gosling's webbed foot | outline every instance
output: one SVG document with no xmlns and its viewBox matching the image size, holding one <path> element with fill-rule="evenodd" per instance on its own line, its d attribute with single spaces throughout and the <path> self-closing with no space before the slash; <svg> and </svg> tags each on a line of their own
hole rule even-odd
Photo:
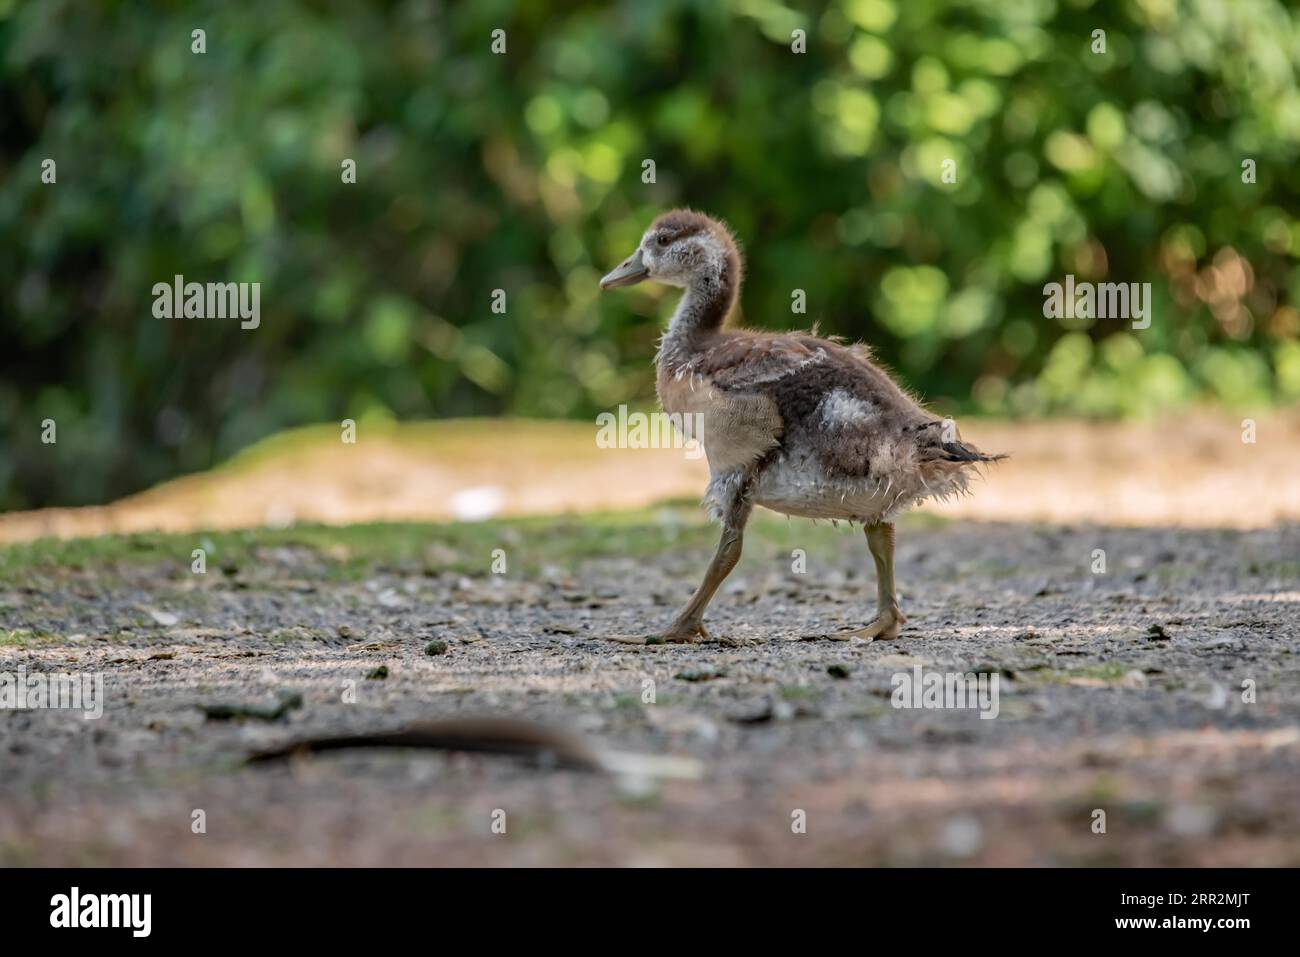
<svg viewBox="0 0 1300 957">
<path fill-rule="evenodd" d="M 701 619 L 674 622 L 669 628 L 657 636 L 663 643 L 683 643 L 688 644 L 712 640 Z M 653 640 L 648 639 L 648 643 Z"/>
<path fill-rule="evenodd" d="M 713 640 L 701 622 L 675 622 L 666 629 L 648 634 L 634 635 L 617 635 L 609 636 L 608 640 L 624 644 L 655 645 L 668 643 L 679 644 L 690 644 Z"/>
<path fill-rule="evenodd" d="M 835 637 L 841 640 L 847 640 L 855 637 L 867 640 L 894 640 L 899 637 L 902 625 L 908 621 L 898 608 L 894 608 L 883 612 L 871 623 L 863 628 L 839 633 Z"/>
</svg>

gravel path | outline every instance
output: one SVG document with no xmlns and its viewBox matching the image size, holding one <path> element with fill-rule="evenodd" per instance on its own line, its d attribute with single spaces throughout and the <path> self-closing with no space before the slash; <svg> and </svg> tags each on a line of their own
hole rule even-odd
<svg viewBox="0 0 1300 957">
<path fill-rule="evenodd" d="M 1 670 L 102 672 L 107 705 L 99 721 L 65 710 L 0 710 L 0 865 L 210 864 L 1049 864 L 1300 865 L 1300 525 L 1250 531 L 1075 528 L 914 522 L 899 529 L 898 577 L 909 624 L 898 642 L 842 642 L 821 637 L 871 620 L 875 589 L 861 532 L 808 527 L 807 571 L 795 572 L 789 542 L 760 525 L 710 614 L 714 641 L 694 646 L 625 645 L 609 639 L 654 630 L 690 592 L 709 555 L 697 541 L 647 557 L 596 557 L 527 573 L 472 573 L 382 568 L 345 582 L 321 574 L 329 553 L 289 546 L 263 549 L 255 566 L 196 576 L 177 560 L 38 570 L 0 587 Z M 588 774 L 509 758 L 403 750 L 356 750 L 245 767 L 243 757 L 305 736 L 385 729 L 422 719 L 470 714 L 509 715 L 577 731 L 605 749 L 695 759 L 699 778 Z M 997 718 L 984 720 L 978 710 L 894 708 L 895 676 L 931 673 L 980 673 L 998 676 Z M 290 691 L 303 699 L 280 720 L 209 720 L 203 705 L 270 705 Z M 205 833 L 193 833 L 195 810 L 203 810 Z"/>
</svg>

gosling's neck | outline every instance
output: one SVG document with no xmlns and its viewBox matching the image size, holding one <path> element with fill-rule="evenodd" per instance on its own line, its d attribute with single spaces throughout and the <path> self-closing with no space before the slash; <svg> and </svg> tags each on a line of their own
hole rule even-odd
<svg viewBox="0 0 1300 957">
<path fill-rule="evenodd" d="M 718 331 L 723 325 L 735 303 L 738 291 L 738 282 L 732 271 L 724 267 L 717 273 L 701 277 L 688 286 L 676 308 L 660 347 L 659 361 L 676 364 L 697 348 L 706 335 Z"/>
</svg>

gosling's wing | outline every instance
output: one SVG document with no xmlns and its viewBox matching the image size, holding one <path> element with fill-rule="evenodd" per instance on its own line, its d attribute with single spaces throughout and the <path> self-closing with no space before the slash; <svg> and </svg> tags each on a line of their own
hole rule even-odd
<svg viewBox="0 0 1300 957">
<path fill-rule="evenodd" d="M 737 335 L 721 339 L 695 356 L 689 364 L 688 374 L 694 373 L 705 378 L 717 388 L 737 392 L 769 392 L 772 384 L 796 375 L 828 358 L 826 348 L 814 338 L 800 335 Z"/>
<path fill-rule="evenodd" d="M 662 369 L 659 386 L 661 400 L 667 410 L 701 415 L 700 435 L 713 473 L 748 469 L 779 447 L 788 425 L 776 386 L 799 370 L 823 360 L 824 354 L 795 337 L 743 334 L 722 334 L 677 367 Z"/>
<path fill-rule="evenodd" d="M 701 379 L 730 397 L 743 396 L 771 403 L 781 424 L 778 443 L 802 456 L 813 455 L 826 473 L 851 478 L 865 478 L 898 471 L 899 461 L 911 458 L 904 449 L 913 443 L 921 424 L 933 420 L 881 369 L 872 362 L 866 347 L 846 345 L 805 332 L 771 335 L 743 335 L 721 340 L 696 355 L 690 365 Z"/>
</svg>

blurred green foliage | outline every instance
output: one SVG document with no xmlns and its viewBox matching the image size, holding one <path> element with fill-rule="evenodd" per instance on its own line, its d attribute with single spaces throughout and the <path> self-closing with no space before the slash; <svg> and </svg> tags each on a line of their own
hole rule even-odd
<svg viewBox="0 0 1300 957">
<path fill-rule="evenodd" d="M 620 402 L 653 402 L 651 353 L 674 291 L 649 286 L 599 297 L 597 276 L 628 253 L 655 213 L 685 203 L 728 218 L 747 248 L 743 322 L 773 328 L 807 325 L 871 342 L 905 382 L 943 411 L 1138 415 L 1205 399 L 1247 407 L 1300 397 L 1299 272 L 1300 30 L 1279 0 L 885 0 L 567 3 L 448 2 L 340 3 L 306 0 L 153 4 L 92 0 L 0 0 L 0 364 L 0 507 L 97 501 L 218 461 L 276 429 L 345 417 L 492 414 L 587 417 Z M 261 328 L 245 332 L 233 321 L 154 319 L 151 286 L 178 273 L 190 281 L 261 282 Z M 1152 282 L 1153 324 L 1043 318 L 1043 286 L 1070 272 L 1079 280 Z M 39 444 L 44 418 L 57 421 L 58 445 Z M 808 315 L 791 315 L 792 290 L 807 290 Z M 57 160 L 57 184 L 41 184 L 42 159 Z M 507 291 L 506 314 L 490 311 L 493 289 Z M 190 52 L 193 29 L 206 30 L 206 53 Z M 341 182 L 343 160 L 356 160 L 357 183 Z M 1242 160 L 1255 160 L 1257 183 L 1242 183 Z M 496 28 L 506 30 L 506 54 L 490 52 Z M 656 183 L 642 183 L 643 160 L 656 161 Z M 806 53 L 792 52 L 794 30 L 806 31 Z M 1105 53 L 1093 52 L 1095 30 L 1105 30 Z"/>
</svg>

